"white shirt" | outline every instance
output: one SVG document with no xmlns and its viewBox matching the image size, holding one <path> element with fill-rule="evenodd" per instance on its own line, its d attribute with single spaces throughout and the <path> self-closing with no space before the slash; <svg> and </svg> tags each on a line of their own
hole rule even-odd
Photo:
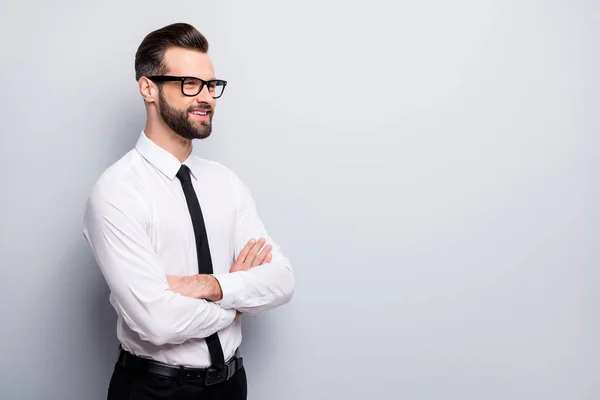
<svg viewBox="0 0 600 400">
<path fill-rule="evenodd" d="M 191 169 L 193 185 L 201 205 L 208 237 L 214 273 L 222 288 L 223 298 L 217 303 L 182 296 L 170 290 L 165 275 L 184 276 L 198 274 L 198 264 L 193 226 L 180 181 L 175 175 L 182 165 L 175 157 L 155 144 L 142 132 L 135 147 L 105 171 L 93 187 L 85 207 L 83 231 L 110 290 L 110 301 L 117 314 L 117 336 L 123 347 L 134 354 L 170 364 L 197 367 L 210 366 L 210 358 L 204 338 L 218 331 L 226 360 L 232 356 L 242 341 L 241 320 L 234 321 L 237 310 L 250 314 L 260 313 L 286 303 L 292 298 L 295 282 L 290 262 L 264 228 L 249 190 L 235 173 L 218 163 L 191 155 L 184 163 Z M 263 237 L 273 246 L 271 262 L 246 271 L 228 273 L 248 239 Z"/>
</svg>

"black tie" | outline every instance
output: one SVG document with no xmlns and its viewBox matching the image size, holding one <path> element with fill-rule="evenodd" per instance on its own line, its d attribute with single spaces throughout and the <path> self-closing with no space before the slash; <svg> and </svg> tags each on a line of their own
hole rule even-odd
<svg viewBox="0 0 600 400">
<path fill-rule="evenodd" d="M 200 205 L 193 186 L 190 175 L 190 170 L 186 165 L 182 165 L 176 176 L 179 178 L 184 192 L 187 204 L 192 221 L 195 237 L 199 271 L 200 274 L 213 274 L 213 269 L 206 229 Z M 223 370 L 225 364 L 223 351 L 217 332 L 205 338 L 211 358 L 212 366 Z"/>
</svg>

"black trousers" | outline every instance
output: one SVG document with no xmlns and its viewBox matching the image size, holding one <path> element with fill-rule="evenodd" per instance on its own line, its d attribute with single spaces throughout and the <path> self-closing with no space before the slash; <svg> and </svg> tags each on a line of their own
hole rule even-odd
<svg viewBox="0 0 600 400">
<path fill-rule="evenodd" d="M 180 383 L 175 378 L 168 378 L 147 374 L 136 373 L 125 369 L 117 361 L 108 389 L 108 400 L 247 400 L 247 381 L 244 367 L 238 370 L 229 380 L 210 386 L 205 386 L 200 383 L 184 382 Z"/>
</svg>

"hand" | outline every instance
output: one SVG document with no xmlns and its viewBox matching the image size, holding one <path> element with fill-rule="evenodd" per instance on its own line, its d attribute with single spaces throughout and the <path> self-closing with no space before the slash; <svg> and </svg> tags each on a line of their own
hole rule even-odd
<svg viewBox="0 0 600 400">
<path fill-rule="evenodd" d="M 204 299 L 212 301 L 219 301 L 222 297 L 222 293 L 220 285 L 214 276 L 203 274 L 188 276 L 167 276 L 167 281 L 171 290 L 184 296 L 199 299 Z"/>
<path fill-rule="evenodd" d="M 270 244 L 265 246 L 265 239 L 261 237 L 258 241 L 251 239 L 242 250 L 235 263 L 230 270 L 230 272 L 246 271 L 255 267 L 272 261 L 272 252 L 271 254 L 272 247 Z"/>
</svg>

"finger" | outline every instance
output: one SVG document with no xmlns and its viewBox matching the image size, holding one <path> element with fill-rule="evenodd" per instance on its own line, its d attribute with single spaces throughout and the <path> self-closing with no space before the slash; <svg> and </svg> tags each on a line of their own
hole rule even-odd
<svg viewBox="0 0 600 400">
<path fill-rule="evenodd" d="M 236 260 L 236 261 L 230 270 L 230 272 L 235 272 L 243 269 L 244 264 L 246 259 L 249 252 L 255 244 L 256 240 L 254 238 L 249 240 L 241 251 Z"/>
<path fill-rule="evenodd" d="M 270 253 L 271 247 L 270 245 L 266 245 L 257 255 L 254 259 L 252 263 L 252 267 L 255 267 L 259 265 L 263 264 L 265 259 L 268 255 Z"/>
<path fill-rule="evenodd" d="M 252 268 L 263 264 L 266 258 L 270 253 L 272 248 L 270 244 L 265 246 L 255 258 L 252 264 Z"/>
<path fill-rule="evenodd" d="M 245 246 L 240 253 L 237 260 L 241 260 L 242 264 L 245 260 L 247 256 L 251 249 L 255 246 L 256 242 L 256 239 L 252 238 L 247 242 Z"/>
<path fill-rule="evenodd" d="M 251 268 L 253 264 L 255 258 L 260 250 L 264 245 L 265 244 L 265 240 L 264 238 L 260 238 L 250 250 L 248 254 L 244 263 L 245 268 Z"/>
<path fill-rule="evenodd" d="M 265 263 L 269 263 L 272 262 L 273 256 L 273 254 L 271 253 L 269 253 L 265 260 Z"/>
</svg>

